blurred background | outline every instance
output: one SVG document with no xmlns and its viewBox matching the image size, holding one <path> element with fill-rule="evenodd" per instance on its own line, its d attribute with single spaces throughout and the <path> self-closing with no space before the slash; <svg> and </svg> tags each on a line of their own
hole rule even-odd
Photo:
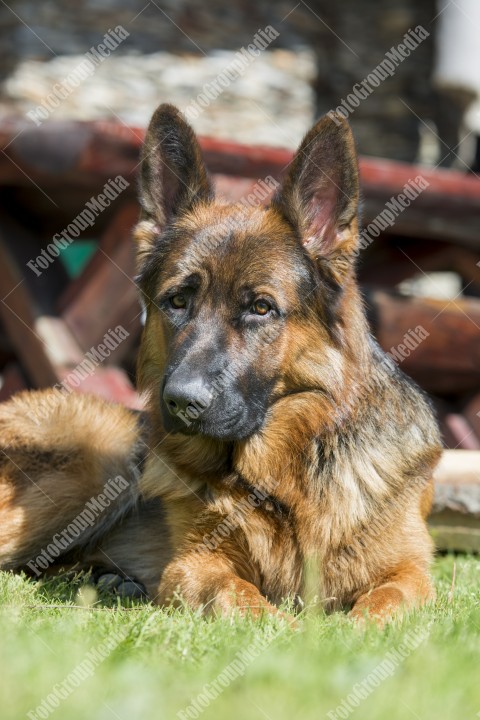
<svg viewBox="0 0 480 720">
<path fill-rule="evenodd" d="M 0 401 L 25 388 L 56 386 L 59 392 L 93 392 L 136 408 L 143 405 L 134 388 L 135 361 L 143 317 L 136 295 L 130 231 L 138 215 L 136 178 L 143 131 L 158 102 L 169 101 L 183 109 L 202 139 L 202 148 L 218 190 L 229 199 L 244 201 L 260 189 L 263 201 L 284 172 L 294 149 L 317 116 L 338 108 L 352 124 L 361 158 L 363 233 L 358 268 L 372 329 L 386 351 L 429 393 L 437 410 L 446 448 L 480 451 L 480 177 L 480 5 L 477 0 L 347 0 L 335 3 L 325 0 L 241 0 L 201 2 L 197 0 L 13 0 L 1 2 L 0 91 Z M 476 491 L 454 491 L 438 507 L 438 531 L 446 547 L 480 549 L 480 500 Z M 468 517 L 469 529 L 460 533 L 458 514 Z"/>
<path fill-rule="evenodd" d="M 0 4 L 2 39 L 0 70 L 3 80 L 1 114 L 25 113 L 43 100 L 54 84 L 69 74 L 92 45 L 96 46 L 108 30 L 120 24 L 131 34 L 90 79 L 56 109 L 55 118 L 95 119 L 108 117 L 136 125 L 144 125 L 162 96 L 181 106 L 187 105 L 205 83 L 214 79 L 242 47 L 247 47 L 257 31 L 271 25 L 279 35 L 267 50 L 201 114 L 195 127 L 199 133 L 251 143 L 261 143 L 294 148 L 314 118 L 336 107 L 409 31 L 420 25 L 431 35 L 357 108 L 351 119 L 361 153 L 412 162 L 418 159 L 431 164 L 456 165 L 465 170 L 462 160 L 474 167 L 478 164 L 477 147 L 480 130 L 480 52 L 478 40 L 480 13 L 477 0 L 374 0 L 311 1 L 279 0 L 244 0 L 199 2 L 194 0 L 43 0 L 14 0 Z"/>
</svg>

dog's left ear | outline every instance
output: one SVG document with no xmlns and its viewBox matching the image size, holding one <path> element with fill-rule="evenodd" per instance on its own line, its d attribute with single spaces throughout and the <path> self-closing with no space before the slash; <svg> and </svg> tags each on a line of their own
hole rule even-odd
<svg viewBox="0 0 480 720">
<path fill-rule="evenodd" d="M 299 234 L 303 245 L 315 260 L 322 258 L 329 259 L 335 274 L 339 280 L 351 267 L 357 243 L 357 222 L 359 190 L 358 165 L 353 137 L 349 124 L 341 117 L 332 113 L 320 120 L 304 138 L 291 164 L 287 177 L 279 194 L 275 199 L 273 205 L 278 208 Z"/>
</svg>

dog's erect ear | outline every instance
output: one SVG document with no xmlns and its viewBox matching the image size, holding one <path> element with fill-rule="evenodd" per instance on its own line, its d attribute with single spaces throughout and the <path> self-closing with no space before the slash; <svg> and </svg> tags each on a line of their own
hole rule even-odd
<svg viewBox="0 0 480 720">
<path fill-rule="evenodd" d="M 170 222 L 172 218 L 188 210 L 197 200 L 208 200 L 211 196 L 211 188 L 198 141 L 191 127 L 185 120 L 178 109 L 168 103 L 159 106 L 153 115 L 147 131 L 142 151 L 141 166 L 141 204 L 147 215 L 155 219 L 162 227 Z"/>
<path fill-rule="evenodd" d="M 147 131 L 141 154 L 140 201 L 143 210 L 142 217 L 143 221 L 135 234 L 140 245 L 149 243 L 147 236 L 156 234 L 176 217 L 189 210 L 198 201 L 202 200 L 206 201 L 212 198 L 212 190 L 203 160 L 200 147 L 195 134 L 178 109 L 169 104 L 161 104 L 153 115 Z M 150 232 L 154 226 L 157 233 Z"/>
<path fill-rule="evenodd" d="M 292 162 L 282 189 L 274 201 L 275 205 L 299 233 L 306 249 L 315 259 L 323 257 L 329 258 L 337 265 L 338 274 L 342 275 L 342 257 L 345 261 L 344 267 L 350 266 L 348 260 L 357 243 L 357 219 L 359 190 L 358 167 L 353 137 L 348 123 L 340 116 L 331 114 L 323 117 L 304 138 Z"/>
</svg>

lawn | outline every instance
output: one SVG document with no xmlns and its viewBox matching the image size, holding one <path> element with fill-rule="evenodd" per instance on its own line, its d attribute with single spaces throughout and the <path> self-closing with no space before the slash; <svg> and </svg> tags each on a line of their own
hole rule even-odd
<svg viewBox="0 0 480 720">
<path fill-rule="evenodd" d="M 436 560 L 435 573 L 438 595 L 436 604 L 382 630 L 370 625 L 360 630 L 344 615 L 327 616 L 312 611 L 299 621 L 297 631 L 280 620 L 206 620 L 186 611 L 163 611 L 146 604 L 117 607 L 113 599 L 92 597 L 92 590 L 80 579 L 72 584 L 57 580 L 41 585 L 7 573 L 0 573 L 0 720 L 18 720 L 23 717 L 68 720 L 154 720 L 201 717 L 205 720 L 315 720 L 341 718 L 373 720 L 464 720 L 480 718 L 480 559 L 471 557 L 447 557 Z M 457 567 L 453 594 L 451 590 L 454 561 Z"/>
</svg>

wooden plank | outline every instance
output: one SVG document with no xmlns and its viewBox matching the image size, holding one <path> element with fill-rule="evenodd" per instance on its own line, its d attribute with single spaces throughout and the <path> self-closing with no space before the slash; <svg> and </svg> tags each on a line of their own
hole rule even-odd
<svg viewBox="0 0 480 720">
<path fill-rule="evenodd" d="M 5 294 L 0 304 L 0 318 L 22 367 L 33 387 L 44 388 L 64 382 L 85 359 L 84 353 L 63 319 L 39 313 L 18 266 L 8 249 L 7 241 L 4 234 L 0 238 L 0 286 Z M 137 409 L 141 404 L 125 372 L 117 368 L 109 367 L 107 362 L 105 367 L 96 365 L 93 372 L 87 371 L 75 386 L 68 385 L 77 392 L 93 391 L 111 400 L 121 402 Z M 15 387 L 12 377 L 3 395 L 8 396 Z M 14 237 L 8 237 L 8 244 L 16 242 Z"/>
<path fill-rule="evenodd" d="M 10 253 L 7 240 L 2 236 L 0 240 L 0 286 L 2 290 L 3 298 L 0 303 L 0 317 L 14 349 L 29 378 L 35 387 L 47 387 L 56 383 L 58 378 L 47 346 L 44 340 L 38 332 L 33 300 L 20 271 Z"/>
<path fill-rule="evenodd" d="M 441 509 L 452 508 L 445 500 L 451 493 L 455 493 L 456 489 L 466 487 L 471 489 L 473 499 L 471 505 L 465 504 L 465 509 L 458 511 L 477 514 L 480 518 L 480 451 L 456 450 L 445 450 L 435 471 L 434 478 L 443 499 Z M 455 504 L 452 509 L 459 509 L 459 505 Z M 437 502 L 440 495 L 435 498 Z"/>
<path fill-rule="evenodd" d="M 2 382 L 0 389 L 0 402 L 6 401 L 13 395 L 23 390 L 27 389 L 27 384 L 18 363 L 11 363 L 3 369 L 1 378 Z"/>
<path fill-rule="evenodd" d="M 435 543 L 435 547 L 439 550 L 451 552 L 480 553 L 480 523 L 474 527 L 469 527 L 455 524 L 455 517 L 445 514 L 444 516 L 434 517 L 429 519 L 429 527 L 431 535 Z"/>
<path fill-rule="evenodd" d="M 4 149 L 0 157 L 0 182 L 7 184 L 17 181 L 22 185 L 28 184 L 29 180 L 23 173 L 36 180 L 41 188 L 67 183 L 83 186 L 97 185 L 100 178 L 106 178 L 121 174 L 129 179 L 134 180 L 138 168 L 139 152 L 144 132 L 126 128 L 116 123 L 71 121 L 52 121 L 37 128 L 25 123 L 13 127 L 10 123 L 0 125 L 0 146 Z"/>
<path fill-rule="evenodd" d="M 474 450 L 480 449 L 480 441 L 475 432 L 473 427 L 463 415 L 458 413 L 447 413 L 441 420 L 441 424 L 444 440 L 449 448 L 455 449 Z"/>
<path fill-rule="evenodd" d="M 270 174 L 276 179 L 283 177 L 293 157 L 293 152 L 287 149 L 253 145 L 252 146 L 208 137 L 201 137 L 200 142 L 206 163 L 212 173 L 216 173 L 251 178 L 264 178 Z"/>
<path fill-rule="evenodd" d="M 141 311 L 137 289 L 133 280 L 135 269 L 134 249 L 131 237 L 131 229 L 138 219 L 138 207 L 130 202 L 118 212 L 102 239 L 99 248 L 83 273 L 72 285 L 61 300 L 59 306 L 64 320 L 84 352 L 100 342 L 107 331 L 121 325 L 126 329 L 129 335 L 112 353 L 112 361 L 117 363 L 121 362 L 137 342 L 141 329 Z"/>
<path fill-rule="evenodd" d="M 463 298 L 453 301 L 408 297 L 391 292 L 366 290 L 366 303 L 372 329 L 382 347 L 387 351 L 395 353 L 411 330 L 421 325 L 429 335 L 412 350 L 405 349 L 407 354 L 399 363 L 402 369 L 416 379 L 423 388 L 430 392 L 442 394 L 478 391 L 480 387 L 480 300 Z"/>
<path fill-rule="evenodd" d="M 248 197 L 255 189 L 257 185 L 257 181 L 250 178 L 245 178 L 232 176 L 221 174 L 214 174 L 213 179 L 214 187 L 217 194 L 229 202 L 247 201 Z M 266 185 L 261 187 L 262 195 L 267 191 Z M 271 197 L 271 193 L 266 197 L 265 202 Z"/>
<path fill-rule="evenodd" d="M 125 128 L 115 123 L 101 122 L 69 122 L 48 123 L 38 128 L 27 127 L 13 140 L 19 128 L 9 124 L 0 126 L 0 140 L 7 146 L 0 156 L 0 183 L 28 186 L 32 180 L 45 189 L 66 184 L 97 187 L 100 181 L 119 173 L 132 182 L 137 175 L 140 147 L 145 131 L 135 128 Z M 480 244 L 480 180 L 457 171 L 438 169 L 434 170 L 376 158 L 360 158 L 360 170 L 364 201 L 364 225 L 381 212 L 391 197 L 400 194 L 405 184 L 419 174 L 428 182 L 428 186 L 409 207 L 399 214 L 391 228 L 387 228 L 384 232 L 454 242 L 477 249 Z M 271 175 L 277 179 L 282 177 L 292 157 L 292 152 L 286 149 L 249 146 L 208 138 L 201 138 L 201 144 L 208 167 L 212 173 L 258 179 Z"/>
<path fill-rule="evenodd" d="M 477 438 L 480 438 L 480 393 L 477 393 L 465 404 L 462 410 L 463 413 L 475 432 Z"/>
<path fill-rule="evenodd" d="M 456 450 L 446 450 L 443 454 L 434 475 L 435 483 L 435 493 L 432 511 L 429 521 L 430 530 L 437 547 L 443 550 L 473 552 L 480 552 L 480 451 Z"/>
<path fill-rule="evenodd" d="M 140 410 L 144 408 L 144 404 L 143 400 L 137 393 L 123 370 L 114 366 L 96 367 L 95 372 L 85 377 L 74 391 L 83 394 L 94 394 L 107 400 L 122 404 L 132 409 Z M 63 368 L 59 370 L 60 379 L 66 382 L 72 368 Z"/>
<path fill-rule="evenodd" d="M 480 269 L 478 253 L 455 245 L 440 244 L 436 241 L 422 238 L 421 242 L 414 243 L 395 237 L 385 238 L 374 241 L 368 249 L 361 254 L 361 261 L 359 265 L 359 277 L 362 283 L 368 285 L 380 285 L 385 288 L 395 286 L 404 280 L 420 273 L 419 268 L 426 273 L 441 271 L 456 272 L 469 287 L 470 294 L 475 295 L 480 289 Z"/>
</svg>

